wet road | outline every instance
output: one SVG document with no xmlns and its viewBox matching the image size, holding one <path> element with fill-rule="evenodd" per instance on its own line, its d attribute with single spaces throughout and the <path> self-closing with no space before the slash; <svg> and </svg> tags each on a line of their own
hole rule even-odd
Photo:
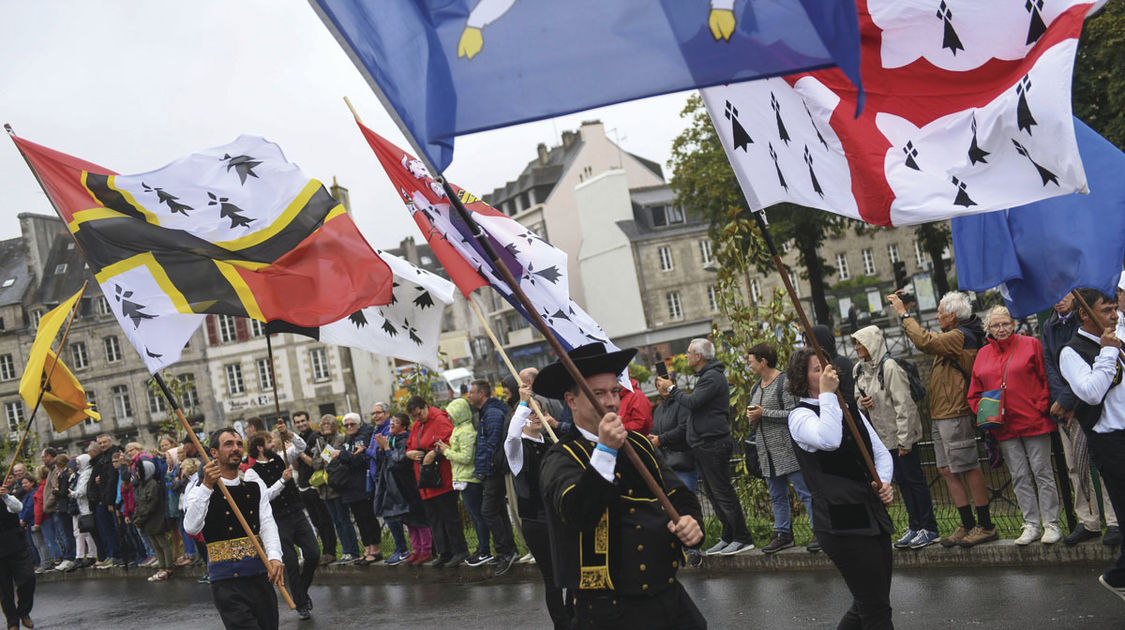
<svg viewBox="0 0 1125 630">
<path fill-rule="evenodd" d="M 978 627 L 987 630 L 1057 628 L 1125 628 L 1125 603 L 1095 583 L 1101 566 L 1073 566 L 1040 568 L 901 570 L 895 574 L 892 596 L 896 627 L 903 629 Z M 393 622 L 395 628 L 510 630 L 520 628 L 545 628 L 546 615 L 538 583 L 489 581 L 471 584 L 413 582 L 371 585 L 336 583 L 313 586 L 314 620 L 300 623 L 291 611 L 281 611 L 281 628 L 307 630 L 318 628 L 368 628 Z M 154 584 L 136 578 L 108 578 L 40 583 L 33 615 L 37 628 L 111 628 L 115 630 L 204 629 L 221 627 L 207 588 L 186 579 Z M 829 571 L 768 573 L 682 574 L 685 585 L 714 629 L 739 628 L 797 629 L 832 628 L 851 600 L 839 575 Z"/>
</svg>

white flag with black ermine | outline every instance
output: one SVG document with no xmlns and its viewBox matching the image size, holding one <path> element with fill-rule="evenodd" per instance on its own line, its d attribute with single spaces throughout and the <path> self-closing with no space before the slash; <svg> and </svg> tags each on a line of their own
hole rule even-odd
<svg viewBox="0 0 1125 630">
<path fill-rule="evenodd" d="M 376 251 L 393 272 L 392 298 L 390 304 L 365 308 L 335 322 L 315 328 L 297 327 L 282 321 L 272 321 L 267 324 L 267 332 L 291 332 L 304 335 L 332 345 L 345 346 L 421 364 L 439 369 L 438 351 L 444 310 L 454 300 L 455 286 L 451 282 L 437 275 L 417 267 L 402 259 L 382 251 Z"/>
<path fill-rule="evenodd" d="M 750 206 L 756 210 L 786 201 L 881 225 L 909 225 L 1018 206 L 1087 188 L 1072 123 L 1070 85 L 1078 38 L 1086 15 L 1102 3 L 1089 0 L 1032 0 L 1016 2 L 982 2 L 978 0 L 859 0 L 865 101 L 861 115 L 856 117 L 857 91 L 836 68 L 700 90 L 713 123 Z"/>
</svg>

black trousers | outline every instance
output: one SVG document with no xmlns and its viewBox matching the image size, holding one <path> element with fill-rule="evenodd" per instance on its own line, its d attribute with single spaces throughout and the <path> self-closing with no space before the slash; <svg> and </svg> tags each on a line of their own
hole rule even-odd
<svg viewBox="0 0 1125 630">
<path fill-rule="evenodd" d="M 521 518 L 524 539 L 543 577 L 546 605 L 555 630 L 569 630 L 572 626 L 573 609 L 567 604 L 563 589 L 556 584 L 553 572 L 550 541 L 547 523 L 542 521 Z"/>
<path fill-rule="evenodd" d="M 1108 433 L 1086 432 L 1090 452 L 1114 509 L 1119 514 L 1125 514 L 1125 431 L 1115 431 Z M 1117 560 L 1104 574 L 1104 579 L 1113 587 L 1125 587 L 1125 546 L 1122 546 L 1121 552 Z"/>
<path fill-rule="evenodd" d="M 320 560 L 320 552 L 317 540 L 304 510 L 299 510 L 284 514 L 274 514 L 282 550 L 282 559 L 285 567 L 286 585 L 290 591 L 297 608 L 303 608 L 308 602 L 308 589 L 311 584 Z M 304 560 L 303 568 L 300 566 L 297 551 L 298 547 Z"/>
<path fill-rule="evenodd" d="M 487 477 L 482 481 L 483 489 L 483 496 L 481 508 L 482 516 L 490 532 L 493 544 L 497 555 L 510 555 L 516 553 L 516 548 L 507 509 L 507 500 L 505 478 L 505 474 L 494 474 Z"/>
<path fill-rule="evenodd" d="M 889 534 L 873 536 L 840 536 L 818 531 L 816 536 L 823 549 L 837 567 L 853 597 L 853 604 L 838 624 L 837 630 L 893 630 L 890 594 L 892 571 L 892 549 Z"/>
<path fill-rule="evenodd" d="M 731 481 L 731 471 L 729 461 L 733 451 L 733 440 L 728 436 L 707 442 L 692 449 L 704 490 L 722 525 L 721 537 L 723 541 L 751 544 L 753 540 L 747 526 L 742 508 Z"/>
<path fill-rule="evenodd" d="M 373 510 L 373 498 L 367 497 L 360 501 L 345 504 L 351 513 L 359 530 L 361 540 L 364 546 L 381 544 L 381 533 L 382 529 L 379 525 L 378 520 Z"/>
<path fill-rule="evenodd" d="M 461 525 L 456 492 L 450 491 L 422 501 L 423 508 L 432 533 L 433 541 L 433 552 L 435 556 L 443 556 L 447 558 L 455 554 L 467 553 L 467 545 Z"/>
<path fill-rule="evenodd" d="M 916 531 L 925 530 L 937 532 L 938 528 L 933 508 L 932 499 L 920 461 L 920 453 L 914 444 L 907 455 L 901 457 L 896 449 L 890 451 L 894 466 L 893 481 L 898 485 L 907 511 L 909 528 Z"/>
<path fill-rule="evenodd" d="M 320 539 L 324 555 L 335 556 L 337 543 L 337 538 L 332 519 L 324 502 L 320 497 L 316 489 L 310 488 L 299 491 L 305 508 Z"/>
<path fill-rule="evenodd" d="M 575 622 L 573 627 L 577 630 L 621 630 L 635 628 L 649 630 L 702 630 L 707 628 L 707 622 L 679 581 L 653 596 L 622 596 L 610 593 L 593 596 L 577 595 L 574 601 Z"/>
<path fill-rule="evenodd" d="M 277 630 L 279 626 L 279 617 L 276 592 L 265 574 L 236 578 L 211 582 L 212 597 L 226 630 Z"/>
<path fill-rule="evenodd" d="M 11 529 L 0 534 L 13 540 L 3 540 L 0 545 L 9 552 L 0 558 L 0 606 L 6 619 L 6 625 L 19 627 L 21 617 L 29 615 L 33 606 L 36 578 L 28 545 L 24 542 L 25 536 L 22 529 Z"/>
</svg>

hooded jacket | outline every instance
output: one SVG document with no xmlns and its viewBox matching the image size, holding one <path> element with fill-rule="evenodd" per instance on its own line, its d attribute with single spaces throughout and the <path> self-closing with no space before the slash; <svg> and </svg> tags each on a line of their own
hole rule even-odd
<svg viewBox="0 0 1125 630">
<path fill-rule="evenodd" d="M 78 469 L 71 490 L 76 501 L 78 510 L 78 515 L 87 515 L 92 514 L 91 505 L 88 494 L 89 490 L 97 491 L 97 486 L 92 486 L 91 482 L 92 474 L 91 458 L 89 454 L 83 453 L 76 457 Z"/>
<path fill-rule="evenodd" d="M 411 427 L 405 450 L 419 450 L 427 453 L 433 450 L 435 441 L 440 440 L 447 443 L 452 433 L 452 422 L 445 410 L 429 405 L 425 422 L 416 422 Z M 439 464 L 439 469 L 442 482 L 441 486 L 436 488 L 417 488 L 423 501 L 439 496 L 452 490 L 452 477 L 451 464 L 446 458 L 439 456 L 436 460 Z M 421 460 L 413 462 L 415 483 L 417 483 L 421 468 Z"/>
<path fill-rule="evenodd" d="M 349 482 L 346 486 L 337 489 L 340 499 L 346 504 L 368 500 L 367 488 L 368 462 L 366 447 L 370 442 L 373 428 L 370 424 L 361 423 L 353 436 L 345 435 L 334 464 L 342 465 L 347 469 Z M 358 445 L 362 445 L 365 449 L 357 455 L 353 450 Z"/>
<path fill-rule="evenodd" d="M 134 495 L 136 505 L 132 519 L 137 528 L 148 535 L 160 535 L 166 530 L 165 507 L 166 496 L 163 479 L 157 478 L 155 463 L 149 458 L 137 458 Z"/>
<path fill-rule="evenodd" d="M 855 407 L 853 376 L 853 365 L 850 359 L 838 354 L 835 337 L 830 328 L 824 325 L 813 326 L 813 333 L 820 345 L 836 368 L 839 379 L 839 389 L 849 407 Z"/>
<path fill-rule="evenodd" d="M 475 445 L 474 462 L 474 475 L 480 480 L 492 475 L 495 471 L 497 454 L 502 455 L 502 445 L 506 434 L 504 428 L 505 422 L 509 415 L 509 407 L 501 400 L 493 397 L 485 401 L 480 410 L 478 431 Z"/>
<path fill-rule="evenodd" d="M 620 403 L 618 413 L 626 429 L 646 435 L 652 432 L 653 420 L 653 409 L 651 403 L 641 390 L 639 382 L 635 379 L 630 378 L 632 390 L 622 390 L 620 397 Z"/>
<path fill-rule="evenodd" d="M 729 385 L 725 373 L 725 366 L 716 359 L 710 359 L 697 373 L 697 380 L 694 390 L 689 394 L 677 387 L 672 390 L 669 399 L 690 411 L 690 421 L 688 425 L 686 438 L 689 446 L 694 448 L 708 442 L 729 436 L 731 431 L 729 416 Z"/>
<path fill-rule="evenodd" d="M 443 455 L 452 463 L 452 480 L 456 482 L 479 483 L 480 479 L 474 477 L 474 459 L 477 436 L 477 431 L 472 422 L 472 410 L 468 401 L 462 398 L 458 398 L 447 404 L 446 411 L 452 421 L 454 427 L 448 443 L 449 447 Z"/>
<path fill-rule="evenodd" d="M 857 361 L 854 370 L 854 394 L 857 401 L 865 395 L 872 396 L 873 406 L 865 412 L 884 445 L 891 451 L 904 448 L 911 450 L 921 437 L 922 429 L 917 407 L 910 394 L 909 378 L 905 370 L 888 355 L 883 332 L 876 326 L 867 326 L 850 335 L 853 340 L 863 345 L 869 355 L 869 359 Z M 883 376 L 881 385 L 879 375 L 881 370 Z"/>
<path fill-rule="evenodd" d="M 1006 390 L 1003 396 L 1004 415 L 1002 428 L 992 430 L 993 435 L 1001 441 L 1017 437 L 1028 437 L 1040 435 L 1056 430 L 1057 426 L 1048 416 L 1048 397 L 1041 344 L 1036 338 L 1018 334 L 1014 334 L 1003 340 L 989 339 L 988 345 L 980 349 L 973 368 L 967 401 L 975 414 L 978 409 L 982 392 L 1001 388 L 1007 362 Z"/>
<path fill-rule="evenodd" d="M 967 320 L 959 323 L 957 328 L 937 333 L 925 331 L 914 317 L 906 317 L 901 321 L 905 333 L 919 350 L 934 357 L 932 365 L 930 380 L 927 390 L 929 398 L 929 410 L 931 419 L 951 419 L 971 415 L 973 411 L 966 400 L 968 384 L 967 376 L 971 374 L 978 349 L 985 338 L 980 319 L 975 314 Z M 966 337 L 965 330 L 969 332 L 971 338 Z"/>
</svg>

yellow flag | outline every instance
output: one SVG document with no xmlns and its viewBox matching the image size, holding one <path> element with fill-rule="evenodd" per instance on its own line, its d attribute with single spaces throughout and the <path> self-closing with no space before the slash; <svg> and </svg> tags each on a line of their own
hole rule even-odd
<svg viewBox="0 0 1125 630">
<path fill-rule="evenodd" d="M 20 395 L 29 408 L 33 408 L 39 397 L 46 375 L 56 356 L 50 347 L 84 290 L 84 286 L 78 293 L 40 318 L 38 329 L 19 388 Z M 63 362 L 59 360 L 46 387 L 42 402 L 43 407 L 51 418 L 56 432 L 61 432 L 89 417 L 99 420 L 100 416 L 87 403 L 84 390 Z"/>
</svg>

